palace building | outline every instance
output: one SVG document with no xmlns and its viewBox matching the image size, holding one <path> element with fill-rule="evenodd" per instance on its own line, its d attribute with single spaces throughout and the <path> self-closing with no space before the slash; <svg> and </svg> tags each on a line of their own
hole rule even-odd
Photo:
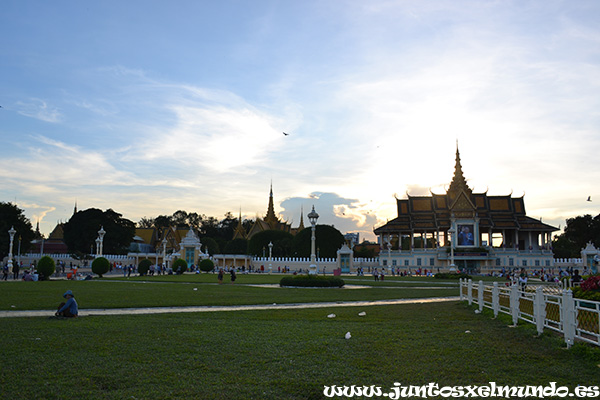
<svg viewBox="0 0 600 400">
<path fill-rule="evenodd" d="M 381 267 L 399 269 L 403 271 L 420 269 L 434 272 L 460 270 L 485 273 L 512 268 L 538 269 L 552 267 L 554 260 L 551 245 L 551 234 L 558 229 L 526 215 L 523 197 L 501 196 L 491 196 L 486 193 L 472 193 L 463 175 L 459 151 L 457 146 L 454 176 L 445 194 L 433 194 L 426 196 L 410 196 L 406 199 L 397 199 L 397 217 L 374 230 L 381 248 L 379 257 Z"/>
</svg>

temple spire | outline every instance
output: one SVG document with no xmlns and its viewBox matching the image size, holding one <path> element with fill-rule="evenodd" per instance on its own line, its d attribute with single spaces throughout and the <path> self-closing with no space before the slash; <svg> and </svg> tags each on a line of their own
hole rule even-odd
<svg viewBox="0 0 600 400">
<path fill-rule="evenodd" d="M 458 143 L 457 141 L 456 155 L 455 168 L 454 175 L 449 187 L 448 192 L 457 192 L 461 190 L 466 190 L 470 195 L 471 190 L 468 186 L 464 177 L 463 173 L 460 159 L 460 155 L 458 147 Z"/>
<path fill-rule="evenodd" d="M 276 215 L 275 214 L 274 208 L 273 193 L 272 187 L 272 183 L 271 181 L 270 192 L 268 207 L 268 210 L 264 220 L 273 228 L 278 221 L 278 219 Z"/>
<path fill-rule="evenodd" d="M 301 214 L 300 221 L 298 229 L 298 233 L 299 232 L 305 228 L 304 226 L 303 219 L 303 206 L 301 206 Z"/>
<path fill-rule="evenodd" d="M 245 238 L 246 236 L 246 232 L 243 226 L 243 223 L 241 211 L 241 207 L 240 206 L 239 215 L 238 224 L 234 232 L 234 239 L 237 238 Z"/>
</svg>

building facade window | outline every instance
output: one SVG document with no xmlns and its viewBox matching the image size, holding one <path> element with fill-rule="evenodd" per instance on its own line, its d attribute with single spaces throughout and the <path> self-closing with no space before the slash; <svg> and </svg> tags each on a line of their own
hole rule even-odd
<svg viewBox="0 0 600 400">
<path fill-rule="evenodd" d="M 417 266 L 421 266 L 422 265 L 421 262 L 422 264 L 421 258 L 417 258 Z"/>
<path fill-rule="evenodd" d="M 409 266 L 409 261 L 410 260 L 406 259 L 404 261 L 404 266 L 408 266 L 407 267 Z"/>
</svg>

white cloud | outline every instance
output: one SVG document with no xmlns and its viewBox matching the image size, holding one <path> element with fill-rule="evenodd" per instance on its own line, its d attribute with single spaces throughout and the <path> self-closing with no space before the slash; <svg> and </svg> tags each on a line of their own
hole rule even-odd
<svg viewBox="0 0 600 400">
<path fill-rule="evenodd" d="M 16 102 L 18 114 L 37 119 L 47 122 L 56 123 L 61 121 L 62 115 L 56 107 L 48 105 L 46 101 L 36 98 L 30 98 L 28 102 L 20 101 Z"/>
</svg>

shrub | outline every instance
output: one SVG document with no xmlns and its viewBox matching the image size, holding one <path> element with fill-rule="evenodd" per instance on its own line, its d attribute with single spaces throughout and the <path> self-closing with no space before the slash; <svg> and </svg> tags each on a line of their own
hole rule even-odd
<svg viewBox="0 0 600 400">
<path fill-rule="evenodd" d="M 214 263 L 212 260 L 208 259 L 204 259 L 199 262 L 199 268 L 200 270 L 208 273 L 214 269 Z"/>
<path fill-rule="evenodd" d="M 575 287 L 572 289 L 573 295 L 573 297 L 583 299 L 594 301 L 599 301 L 600 303 L 600 292 L 591 290 L 592 291 L 586 291 L 584 290 L 580 287 Z"/>
<path fill-rule="evenodd" d="M 110 263 L 106 258 L 102 257 L 98 257 L 93 260 L 92 265 L 92 272 L 96 274 L 101 278 L 103 274 L 107 273 L 110 269 Z"/>
<path fill-rule="evenodd" d="M 450 272 L 452 273 L 437 273 L 433 276 L 437 279 L 471 279 L 471 276 L 465 273 L 454 273 Z"/>
<path fill-rule="evenodd" d="M 40 275 L 40 279 L 44 280 L 48 280 L 55 270 L 55 263 L 52 258 L 48 256 L 43 256 L 39 261 L 37 265 L 37 270 Z"/>
<path fill-rule="evenodd" d="M 600 290 L 600 275 L 594 275 L 596 276 L 591 276 L 587 278 L 584 282 L 582 282 L 580 286 L 583 291 L 589 291 Z"/>
<path fill-rule="evenodd" d="M 173 271 L 178 274 L 180 274 L 184 273 L 187 269 L 187 263 L 184 259 L 178 258 L 173 262 L 172 267 Z"/>
<path fill-rule="evenodd" d="M 283 287 L 343 287 L 345 284 L 344 280 L 338 277 L 329 277 L 314 275 L 299 275 L 292 277 L 285 277 L 280 280 L 280 286 Z"/>
<path fill-rule="evenodd" d="M 140 275 L 146 275 L 148 272 L 152 263 L 149 259 L 143 259 L 139 262 L 138 267 L 138 271 Z"/>
</svg>

